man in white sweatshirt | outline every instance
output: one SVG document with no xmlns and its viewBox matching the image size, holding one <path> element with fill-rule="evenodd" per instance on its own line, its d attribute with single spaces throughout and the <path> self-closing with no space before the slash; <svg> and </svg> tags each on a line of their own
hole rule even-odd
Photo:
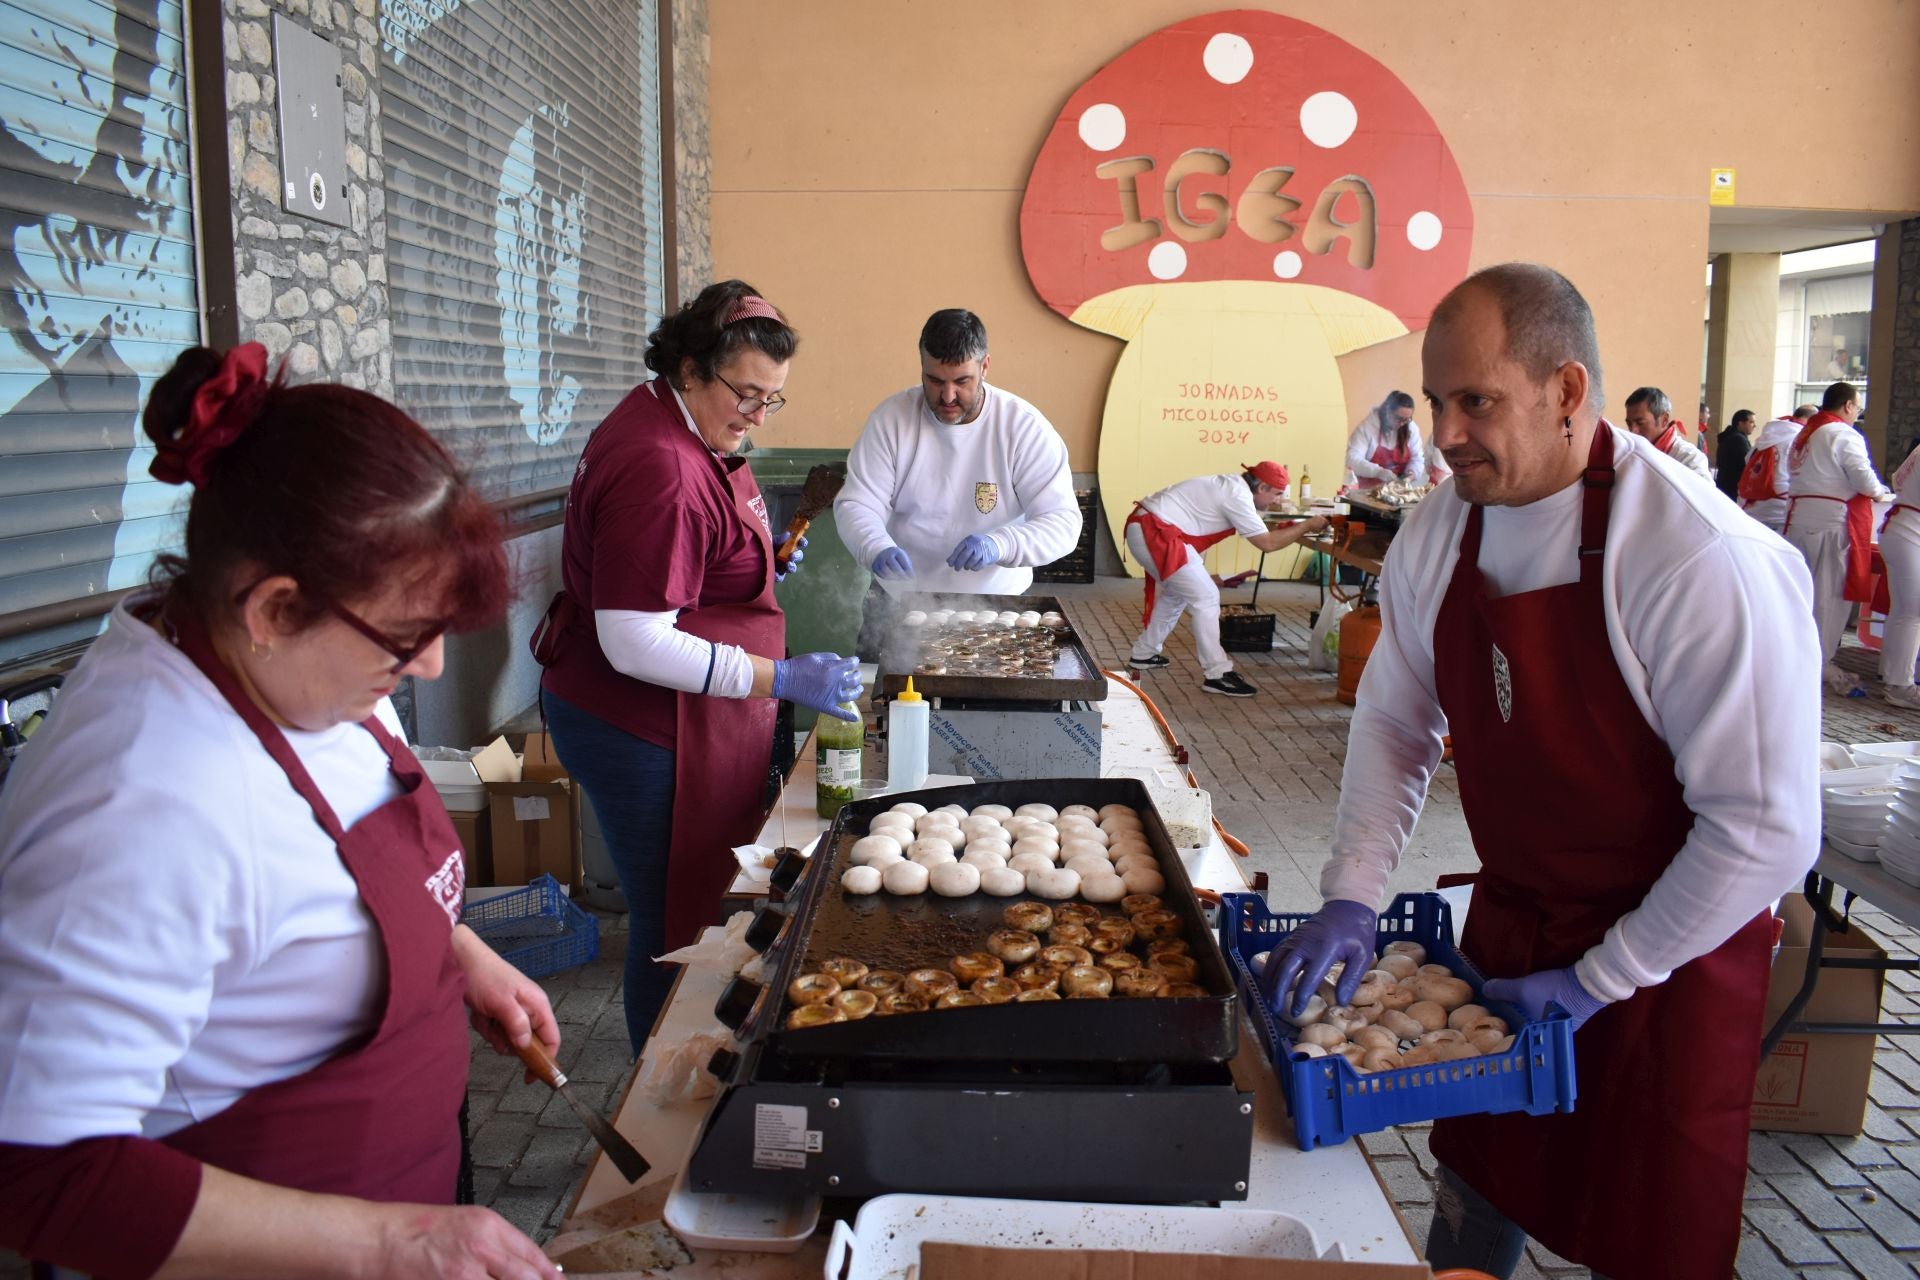
<svg viewBox="0 0 1920 1280">
<path fill-rule="evenodd" d="M 1629 395 L 1624 423 L 1627 429 L 1652 443 L 1656 451 L 1665 454 L 1712 484 L 1714 477 L 1702 450 L 1686 439 L 1680 423 L 1671 416 L 1670 398 L 1657 387 L 1639 387 Z"/>
<path fill-rule="evenodd" d="M 833 506 L 840 535 L 858 562 L 873 570 L 879 589 L 869 595 L 860 653 L 875 657 L 875 626 L 890 597 L 922 592 L 1021 595 L 1031 586 L 1033 567 L 1061 558 L 1077 545 L 1082 525 L 1064 443 L 1040 410 L 1018 396 L 985 382 L 991 362 L 984 325 L 973 312 L 957 308 L 935 312 L 920 335 L 921 385 L 889 396 L 872 412 L 848 458 L 848 478 Z"/>
<path fill-rule="evenodd" d="M 1789 451 L 1800 430 L 1819 411 L 1815 405 L 1802 405 L 1794 409 L 1791 414 L 1765 423 L 1754 440 L 1753 451 L 1742 474 L 1740 499 L 1746 512 L 1776 533 L 1782 532 L 1786 519 L 1791 470 Z"/>
</svg>

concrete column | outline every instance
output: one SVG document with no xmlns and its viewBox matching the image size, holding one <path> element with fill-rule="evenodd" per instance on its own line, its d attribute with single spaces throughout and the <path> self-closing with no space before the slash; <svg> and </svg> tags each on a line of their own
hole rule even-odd
<svg viewBox="0 0 1920 1280">
<path fill-rule="evenodd" d="M 1727 426 L 1736 410 L 1749 408 L 1763 421 L 1792 408 L 1772 404 L 1779 306 L 1779 255 L 1770 253 L 1715 254 L 1709 308 L 1706 397 L 1713 411 L 1715 433 Z M 1676 413 L 1693 408 L 1676 403 Z"/>
<path fill-rule="evenodd" d="M 1874 459 L 1884 475 L 1889 475 L 1904 456 L 1908 442 L 1920 435 L 1920 217 L 1888 225 L 1877 242 L 1866 417 L 1868 438 Z"/>
</svg>

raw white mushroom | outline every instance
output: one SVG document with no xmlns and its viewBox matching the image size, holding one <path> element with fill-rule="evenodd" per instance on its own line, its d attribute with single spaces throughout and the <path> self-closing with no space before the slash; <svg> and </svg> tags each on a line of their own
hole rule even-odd
<svg viewBox="0 0 1920 1280">
<path fill-rule="evenodd" d="M 1302 1042 L 1295 1045 L 1292 1056 L 1297 1059 L 1309 1059 L 1326 1057 L 1330 1053 L 1327 1049 L 1310 1042 Z"/>
<path fill-rule="evenodd" d="M 1026 883 L 1025 875 L 1008 867 L 984 869 L 981 875 L 981 889 L 990 895 L 1002 897 L 1015 896 L 1024 892 Z"/>
<path fill-rule="evenodd" d="M 1272 952 L 1260 952 L 1251 957 L 1248 963 L 1252 972 L 1256 974 L 1262 972 Z"/>
<path fill-rule="evenodd" d="M 1399 954 L 1409 956 L 1417 966 L 1426 961 L 1427 953 L 1426 949 L 1422 944 L 1408 940 L 1391 942 L 1381 950 L 1382 957 Z"/>
<path fill-rule="evenodd" d="M 1358 1071 L 1362 1070 L 1361 1065 L 1366 1051 L 1357 1045 L 1350 1043 L 1335 1049 L 1330 1056 L 1339 1056 L 1344 1058 Z"/>
<path fill-rule="evenodd" d="M 928 811 L 926 807 L 915 802 L 903 801 L 892 806 L 889 812 L 900 813 L 916 819 L 921 816 L 925 815 Z"/>
<path fill-rule="evenodd" d="M 939 807 L 932 811 L 950 814 L 956 822 L 969 816 L 968 810 L 963 806 L 956 803 L 950 803 Z"/>
<path fill-rule="evenodd" d="M 931 828 L 943 827 L 958 830 L 958 821 L 952 818 L 951 814 L 937 813 L 928 813 L 915 818 L 914 825 L 916 832 L 923 832 Z"/>
<path fill-rule="evenodd" d="M 1099 807 L 1098 816 L 1102 819 L 1114 816 L 1138 817 L 1138 811 L 1129 806 L 1115 802 Z"/>
<path fill-rule="evenodd" d="M 1472 988 L 1466 981 L 1452 976 L 1442 977 L 1429 975 L 1416 978 L 1414 985 L 1414 993 L 1419 1001 L 1430 1001 L 1450 1012 L 1468 1005 L 1472 998 Z"/>
<path fill-rule="evenodd" d="M 1035 802 L 1021 805 L 1015 811 L 1015 816 L 1037 818 L 1044 821 L 1051 822 L 1057 818 L 1058 814 L 1056 809 L 1049 805 Z"/>
<path fill-rule="evenodd" d="M 1060 842 L 1060 855 L 1063 862 L 1078 856 L 1091 856 L 1097 858 L 1104 866 L 1109 861 L 1105 847 L 1095 842 L 1069 834 Z"/>
<path fill-rule="evenodd" d="M 1120 901 L 1126 894 L 1126 886 L 1121 878 L 1108 869 L 1092 874 L 1083 873 L 1079 894 L 1088 901 L 1095 903 L 1111 903 Z"/>
<path fill-rule="evenodd" d="M 1350 1040 L 1367 1048 L 1381 1048 L 1396 1049 L 1400 1041 L 1388 1029 L 1374 1025 L 1364 1025 L 1348 1033 Z"/>
<path fill-rule="evenodd" d="M 1065 868 L 1049 866 L 1046 870 L 1029 870 L 1027 877 L 1027 890 L 1039 897 L 1055 900 L 1072 898 L 1080 889 L 1080 875 Z"/>
<path fill-rule="evenodd" d="M 1435 963 L 1420 964 L 1415 977 L 1448 978 L 1453 978 L 1452 972 L 1447 966 Z"/>
<path fill-rule="evenodd" d="M 1297 1017 L 1291 1012 L 1292 1004 L 1291 998 L 1283 1000 L 1279 1016 L 1296 1027 L 1304 1027 L 1320 1021 L 1327 1014 L 1327 1005 L 1323 999 L 1316 995 L 1310 998 L 1304 1011 Z"/>
<path fill-rule="evenodd" d="M 966 896 L 977 891 L 981 883 L 981 869 L 962 863 L 955 862 L 934 867 L 930 874 L 930 886 L 937 895 L 948 897 Z"/>
<path fill-rule="evenodd" d="M 1013 625 L 1017 620 L 1019 616 L 1019 611 L 1009 610 L 1004 610 L 998 613 L 997 620 L 1001 623 L 1007 625 Z"/>
<path fill-rule="evenodd" d="M 1407 1064 L 1399 1053 L 1392 1049 L 1377 1048 L 1368 1050 L 1363 1054 L 1360 1069 L 1369 1073 L 1378 1071 L 1398 1069 Z"/>
<path fill-rule="evenodd" d="M 1020 614 L 1017 620 L 1017 625 L 1024 628 L 1036 627 L 1040 624 L 1041 616 L 1037 611 L 1025 611 Z"/>
<path fill-rule="evenodd" d="M 1002 851 L 995 851 L 971 848 L 958 860 L 962 864 L 976 867 L 983 872 L 990 869 L 1007 866 L 1008 860 L 1003 847 Z"/>
<path fill-rule="evenodd" d="M 1121 878 L 1129 894 L 1136 893 L 1158 894 L 1165 890 L 1166 883 L 1165 878 L 1157 869 L 1141 866 L 1136 866 L 1122 872 Z"/>
<path fill-rule="evenodd" d="M 962 624 L 975 622 L 977 615 L 976 611 L 970 610 L 957 610 L 951 612 L 951 621 Z"/>
<path fill-rule="evenodd" d="M 914 610 L 906 613 L 902 620 L 905 626 L 916 627 L 925 625 L 929 619 L 926 611 Z"/>
<path fill-rule="evenodd" d="M 857 865 L 850 868 L 842 875 L 841 886 L 847 893 L 858 895 L 869 895 L 879 891 L 883 884 L 883 874 L 879 869 L 866 865 Z"/>
<path fill-rule="evenodd" d="M 1449 1014 L 1448 1027 L 1465 1032 L 1475 1024 L 1493 1017 L 1488 1009 L 1482 1005 L 1470 1003 L 1456 1007 Z"/>
<path fill-rule="evenodd" d="M 1005 833 L 1004 827 L 996 820 L 989 818 L 980 818 L 970 817 L 960 821 L 959 828 L 970 840 L 985 838 L 1002 838 Z"/>
<path fill-rule="evenodd" d="M 1390 1032 L 1403 1041 L 1415 1041 L 1429 1029 L 1404 1011 L 1389 1009 L 1382 1013 L 1377 1025 Z"/>
<path fill-rule="evenodd" d="M 1003 864 L 1011 854 L 1011 848 L 1006 841 L 998 839 L 980 839 L 968 841 L 965 852 L 972 853 L 977 852 L 994 854 L 998 856 Z"/>
<path fill-rule="evenodd" d="M 1420 1024 L 1425 1031 L 1433 1031 L 1446 1027 L 1447 1010 L 1437 1003 L 1427 1000 L 1418 1000 L 1407 1008 L 1405 1015 Z"/>
<path fill-rule="evenodd" d="M 951 847 L 936 843 L 934 847 L 922 849 L 918 852 L 909 852 L 907 859 L 930 869 L 937 866 L 951 864 L 958 861 L 958 856 L 952 851 Z M 919 846 L 920 842 L 916 841 L 914 846 Z"/>
<path fill-rule="evenodd" d="M 1143 840 L 1123 838 L 1111 842 L 1106 846 L 1109 858 L 1116 861 L 1126 854 L 1131 853 L 1152 856 L 1151 846 Z"/>
<path fill-rule="evenodd" d="M 971 810 L 970 816 L 977 817 L 989 817 L 1003 823 L 1009 818 L 1013 816 L 1013 811 L 1007 806 L 996 804 L 987 804 L 978 806 Z"/>
<path fill-rule="evenodd" d="M 1016 856 L 1029 853 L 1040 855 L 1051 861 L 1057 858 L 1060 848 L 1057 842 L 1049 838 L 1038 836 L 1025 836 L 1015 841 L 1011 847 L 1012 853 Z"/>
<path fill-rule="evenodd" d="M 1115 874 L 1124 875 L 1134 871 L 1158 871 L 1158 861 L 1146 855 L 1129 854 L 1111 864 Z"/>
<path fill-rule="evenodd" d="M 1418 962 L 1403 954 L 1389 952 L 1381 956 L 1375 966 L 1379 970 L 1392 974 L 1396 980 L 1412 977 L 1418 972 Z"/>
<path fill-rule="evenodd" d="M 929 622 L 934 625 L 945 625 L 954 619 L 954 610 L 946 609 L 939 609 L 929 612 Z"/>
<path fill-rule="evenodd" d="M 904 847 L 898 839 L 886 834 L 871 834 L 855 841 L 849 855 L 851 862 L 856 865 L 864 865 L 874 860 L 877 856 L 885 854 L 902 855 Z"/>
<path fill-rule="evenodd" d="M 936 837 L 923 836 L 906 847 L 905 854 L 911 861 L 924 862 L 930 858 L 943 862 L 956 860 L 953 842 Z"/>
<path fill-rule="evenodd" d="M 1301 1029 L 1299 1041 L 1326 1049 L 1334 1049 L 1347 1042 L 1347 1037 L 1340 1028 L 1328 1022 L 1322 1022 L 1309 1025 Z"/>
<path fill-rule="evenodd" d="M 1082 877 L 1083 881 L 1096 875 L 1106 878 L 1116 878 L 1110 865 L 1102 853 L 1089 853 L 1084 851 L 1072 856 L 1066 856 L 1063 865 Z M 1068 851 L 1063 850 L 1063 855 Z"/>
<path fill-rule="evenodd" d="M 1054 869 L 1055 865 L 1052 858 L 1044 853 L 1029 850 L 1013 853 L 1007 864 L 1010 868 L 1023 874 Z"/>
<path fill-rule="evenodd" d="M 1364 1013 L 1350 1006 L 1334 1006 L 1327 1009 L 1323 1020 L 1351 1038 L 1369 1025 Z M 1314 1000 L 1322 1000 L 1317 994 Z"/>
<path fill-rule="evenodd" d="M 914 895 L 925 891 L 931 877 L 926 867 L 914 862 L 904 860 L 890 865 L 883 870 L 883 883 L 888 892 L 898 895 Z"/>
<path fill-rule="evenodd" d="M 1097 823 L 1098 819 L 1098 811 L 1089 806 L 1082 804 L 1072 804 L 1059 809 L 1059 819 L 1063 821 L 1071 817 L 1082 817 Z"/>
</svg>

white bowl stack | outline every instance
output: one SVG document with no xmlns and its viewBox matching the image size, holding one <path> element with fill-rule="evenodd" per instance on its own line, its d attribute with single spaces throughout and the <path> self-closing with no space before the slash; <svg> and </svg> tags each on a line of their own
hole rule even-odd
<svg viewBox="0 0 1920 1280">
<path fill-rule="evenodd" d="M 1842 855 L 1862 861 L 1877 861 L 1897 793 L 1897 775 L 1904 766 L 1880 764 L 1868 767 L 1823 772 L 1821 779 L 1823 829 L 1827 843 Z M 1920 803 L 1914 811 L 1920 815 Z"/>
<path fill-rule="evenodd" d="M 1896 766 L 1895 792 L 1877 850 L 1878 860 L 1889 874 L 1911 885 L 1920 886 L 1920 759 L 1911 758 Z"/>
</svg>

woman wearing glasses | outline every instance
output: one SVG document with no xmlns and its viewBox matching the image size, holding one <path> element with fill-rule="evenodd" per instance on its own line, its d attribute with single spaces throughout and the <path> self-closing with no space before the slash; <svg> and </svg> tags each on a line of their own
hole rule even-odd
<svg viewBox="0 0 1920 1280">
<path fill-rule="evenodd" d="M 127 598 L 66 682 L 56 712 L 11 770 L 0 816 L 0 1246 L 90 1275 L 149 1275 L 159 1268 L 202 1275 L 558 1276 L 530 1241 L 488 1210 L 455 1207 L 468 1060 L 467 1017 L 502 1052 L 534 1035 L 556 1048 L 559 1033 L 545 996 L 459 923 L 464 877 L 458 841 L 431 785 L 392 728 L 388 696 L 402 677 L 440 674 L 443 632 L 489 625 L 502 614 L 509 592 L 499 523 L 423 428 L 384 400 L 347 387 L 269 382 L 264 348 L 251 343 L 226 354 L 190 349 L 156 385 L 143 415 L 159 481 L 192 484 L 184 557 L 162 557 L 153 588 Z"/>
<path fill-rule="evenodd" d="M 652 958 L 691 941 L 715 913 L 736 867 L 729 848 L 752 840 L 762 816 L 777 698 L 849 719 L 838 707 L 860 696 L 857 660 L 821 652 L 785 659 L 785 621 L 772 589 L 777 575 L 768 509 L 741 451 L 749 433 L 779 410 L 797 337 L 772 306 L 742 281 L 713 283 L 650 334 L 645 362 L 658 376 L 631 391 L 589 438 L 567 502 L 562 549 L 562 586 L 534 643 L 544 665 L 543 706 L 558 756 L 591 799 L 632 914 L 623 993 L 630 1041 L 637 1056 L 670 989 L 671 973 Z"/>
</svg>

